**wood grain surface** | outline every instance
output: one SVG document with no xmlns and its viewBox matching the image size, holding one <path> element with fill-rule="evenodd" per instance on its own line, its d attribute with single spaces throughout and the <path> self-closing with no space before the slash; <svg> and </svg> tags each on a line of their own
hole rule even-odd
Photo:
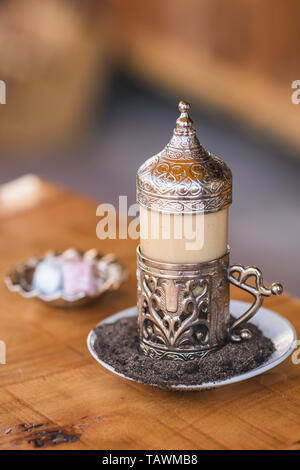
<svg viewBox="0 0 300 470">
<path fill-rule="evenodd" d="M 0 287 L 1 311 L 0 320 L 0 339 L 7 344 L 7 363 L 0 366 L 0 449 L 30 449 L 34 448 L 61 449 L 300 449 L 300 365 L 294 365 L 290 358 L 269 372 L 245 382 L 212 391 L 188 393 L 161 391 L 123 380 L 104 369 L 90 356 L 86 346 L 87 333 L 102 319 L 120 310 L 134 305 L 136 301 L 135 258 L 136 242 L 129 240 L 109 240 L 101 241 L 96 238 L 96 203 L 41 180 L 35 196 L 24 208 L 24 194 L 16 183 L 17 191 L 11 212 L 4 201 L 0 201 L 1 251 L 1 279 L 14 264 L 36 254 L 41 254 L 50 248 L 62 250 L 72 246 L 84 249 L 94 247 L 106 253 L 113 251 L 130 270 L 130 278 L 117 293 L 105 294 L 99 302 L 91 307 L 68 311 L 52 309 L 37 301 L 26 299 L 8 290 L 1 280 Z M 300 330 L 300 301 L 284 295 L 265 301 L 265 305 L 285 316 Z M 248 301 L 248 296 L 237 289 L 232 289 L 232 297 Z"/>
</svg>

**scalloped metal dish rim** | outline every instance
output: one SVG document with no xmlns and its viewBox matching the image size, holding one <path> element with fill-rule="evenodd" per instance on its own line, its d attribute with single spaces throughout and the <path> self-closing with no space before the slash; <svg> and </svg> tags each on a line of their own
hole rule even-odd
<svg viewBox="0 0 300 470">
<path fill-rule="evenodd" d="M 128 271 L 117 259 L 112 263 L 115 267 L 117 264 L 120 268 L 122 273 L 120 278 L 116 283 L 116 280 L 109 281 L 109 275 L 107 280 L 102 284 L 100 289 L 94 295 L 86 294 L 83 291 L 71 297 L 63 295 L 61 290 L 56 292 L 55 294 L 45 295 L 41 293 L 36 289 L 29 291 L 25 291 L 20 284 L 13 284 L 10 277 L 13 270 L 4 277 L 4 281 L 6 285 L 11 292 L 16 292 L 25 298 L 35 298 L 41 300 L 45 302 L 52 302 L 58 300 L 62 300 L 70 304 L 84 298 L 89 299 L 96 299 L 105 292 L 111 290 L 117 290 L 123 282 L 127 279 L 128 275 Z M 24 263 L 20 266 L 26 266 L 26 263 Z M 109 270 L 109 263 L 107 266 Z"/>
</svg>

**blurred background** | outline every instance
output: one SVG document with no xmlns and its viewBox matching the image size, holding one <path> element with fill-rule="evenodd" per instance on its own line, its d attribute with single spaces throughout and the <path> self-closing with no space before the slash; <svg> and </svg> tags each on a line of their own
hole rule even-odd
<svg viewBox="0 0 300 470">
<path fill-rule="evenodd" d="M 135 172 L 144 160 L 162 149 L 168 142 L 178 114 L 177 103 L 181 98 L 192 103 L 192 116 L 202 145 L 225 160 L 231 168 L 234 176 L 234 202 L 230 210 L 230 240 L 233 263 L 254 264 L 263 267 L 266 280 L 282 280 L 287 292 L 300 297 L 299 267 L 300 261 L 300 105 L 292 104 L 292 81 L 299 79 L 300 2 L 296 0 L 159 0 L 0 0 L 0 79 L 6 82 L 6 105 L 0 105 L 0 185 L 26 174 L 31 173 L 64 185 L 100 201 L 117 203 L 119 194 L 128 194 L 130 204 L 135 201 Z"/>
</svg>

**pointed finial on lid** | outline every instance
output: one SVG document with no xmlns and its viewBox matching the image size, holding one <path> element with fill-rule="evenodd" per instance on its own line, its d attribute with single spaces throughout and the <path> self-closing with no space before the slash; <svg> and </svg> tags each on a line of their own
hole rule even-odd
<svg viewBox="0 0 300 470">
<path fill-rule="evenodd" d="M 180 101 L 178 105 L 179 110 L 181 114 L 180 115 L 176 122 L 176 127 L 173 132 L 177 135 L 194 135 L 195 133 L 194 123 L 189 114 L 190 106 L 191 108 L 190 104 L 184 101 Z"/>
</svg>

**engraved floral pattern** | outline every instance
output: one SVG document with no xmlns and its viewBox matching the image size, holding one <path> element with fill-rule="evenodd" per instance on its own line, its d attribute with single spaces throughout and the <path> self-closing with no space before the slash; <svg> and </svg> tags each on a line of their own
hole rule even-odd
<svg viewBox="0 0 300 470">
<path fill-rule="evenodd" d="M 203 353 L 217 347 L 225 338 L 228 331 L 229 309 L 229 292 L 227 276 L 228 255 L 205 267 L 199 272 L 185 271 L 180 278 L 167 270 L 154 270 L 139 262 L 137 274 L 138 280 L 138 318 L 141 347 L 145 353 L 154 357 L 171 357 L 175 359 L 186 359 L 194 357 L 202 357 Z"/>
<path fill-rule="evenodd" d="M 211 154 L 200 144 L 196 134 L 193 122 L 189 114 L 190 105 L 182 100 L 179 104 L 180 115 L 177 120 L 173 135 L 167 146 L 158 154 L 147 160 L 139 169 L 137 175 L 137 201 L 146 208 L 168 213 L 176 213 L 181 212 L 190 213 L 215 212 L 231 204 L 232 192 L 232 176 L 229 167 L 219 158 Z"/>
<path fill-rule="evenodd" d="M 161 152 L 158 156 L 153 157 L 140 167 L 137 177 L 137 199 L 140 204 L 148 208 L 165 212 L 180 212 L 184 210 L 187 212 L 214 212 L 227 206 L 231 203 L 232 197 L 232 193 L 231 189 L 232 181 L 231 172 L 225 163 L 216 157 L 209 154 L 205 159 L 195 158 L 187 158 L 185 153 L 180 153 L 180 158 L 175 159 L 165 152 Z"/>
</svg>

